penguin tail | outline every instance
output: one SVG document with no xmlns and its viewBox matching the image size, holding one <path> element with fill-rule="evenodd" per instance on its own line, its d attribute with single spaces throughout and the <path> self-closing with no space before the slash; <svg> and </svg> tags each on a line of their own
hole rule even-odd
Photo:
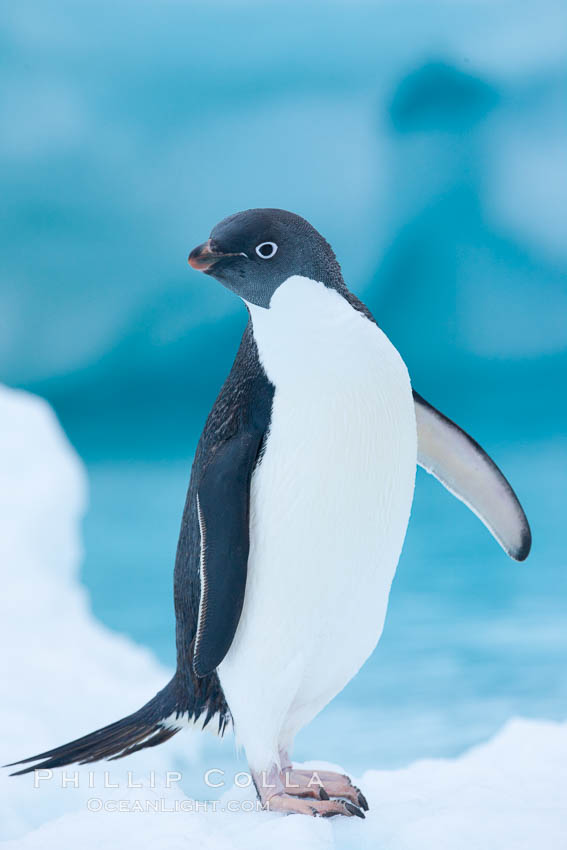
<svg viewBox="0 0 567 850">
<path fill-rule="evenodd" d="M 36 769 L 49 769 L 76 763 L 83 764 L 105 759 L 114 760 L 131 754 L 146 747 L 153 747 L 166 741 L 179 731 L 186 721 L 183 716 L 192 713 L 187 705 L 187 697 L 183 698 L 183 694 L 175 677 L 144 706 L 129 716 L 64 745 L 4 766 L 7 767 L 34 763 L 9 775 L 13 776 L 25 774 Z"/>
</svg>

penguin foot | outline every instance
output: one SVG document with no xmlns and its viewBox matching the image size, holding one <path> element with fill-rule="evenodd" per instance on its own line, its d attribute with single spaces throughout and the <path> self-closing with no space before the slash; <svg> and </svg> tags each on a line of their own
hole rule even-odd
<svg viewBox="0 0 567 850">
<path fill-rule="evenodd" d="M 280 777 L 286 793 L 291 796 L 315 798 L 321 800 L 328 800 L 332 798 L 341 798 L 348 801 L 367 812 L 369 807 L 365 797 L 359 789 L 353 785 L 349 777 L 343 774 L 328 771 L 306 770 L 296 770 L 292 768 L 281 771 Z"/>
<path fill-rule="evenodd" d="M 272 812 L 280 812 L 288 814 L 295 813 L 318 817 L 332 817 L 338 815 L 343 815 L 349 817 L 355 816 L 364 819 L 365 815 L 361 809 L 346 800 L 326 800 L 322 799 L 316 800 L 309 800 L 284 793 L 279 793 L 271 797 L 265 805 L 266 809 Z"/>
<path fill-rule="evenodd" d="M 365 817 L 363 810 L 368 809 L 365 798 L 352 784 L 346 776 L 327 772 L 307 771 L 296 771 L 290 768 L 281 770 L 279 765 L 273 764 L 268 771 L 251 771 L 256 790 L 264 808 L 269 811 L 304 814 L 312 816 L 329 817 L 337 815 Z M 330 799 L 331 794 L 341 799 Z"/>
</svg>

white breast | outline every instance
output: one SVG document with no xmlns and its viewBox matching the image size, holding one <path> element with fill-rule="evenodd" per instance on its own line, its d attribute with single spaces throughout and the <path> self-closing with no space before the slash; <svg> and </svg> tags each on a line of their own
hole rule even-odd
<svg viewBox="0 0 567 850">
<path fill-rule="evenodd" d="M 250 306 L 254 332 L 262 364 L 275 389 L 271 423 L 264 456 L 253 477 L 251 489 L 251 534 L 247 584 L 242 617 L 232 645 L 218 672 L 242 738 L 247 715 L 257 731 L 263 721 L 250 715 L 250 680 L 255 678 L 269 688 L 283 727 L 302 726 L 344 686 L 374 649 L 382 631 L 389 591 L 405 535 L 413 494 L 416 460 L 416 426 L 410 384 L 405 364 L 380 329 L 349 305 L 337 292 L 304 277 L 291 277 L 276 290 L 269 310 Z"/>
</svg>

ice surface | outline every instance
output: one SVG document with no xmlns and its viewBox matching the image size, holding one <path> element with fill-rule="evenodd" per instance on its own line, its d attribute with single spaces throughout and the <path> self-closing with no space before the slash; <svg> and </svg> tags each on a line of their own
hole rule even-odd
<svg viewBox="0 0 567 850">
<path fill-rule="evenodd" d="M 81 554 L 80 521 L 86 502 L 86 482 L 83 468 L 48 405 L 36 397 L 0 387 L 0 559 L 3 571 L 3 590 L 0 600 L 0 620 L 2 652 L 0 751 L 2 763 L 29 756 L 72 739 L 135 711 L 169 680 L 171 672 L 159 666 L 150 653 L 101 626 L 92 616 L 86 596 L 76 577 Z M 34 791 L 31 777 L 8 779 L 8 771 L 1 771 L 0 828 L 2 838 L 21 834 L 45 821 L 82 806 L 89 789 L 60 789 L 53 781 Z M 113 777 L 125 774 L 128 768 L 140 773 L 149 765 L 159 773 L 173 764 L 175 753 L 190 755 L 199 737 L 186 734 L 147 757 L 142 753 L 134 756 L 132 763 L 113 769 Z"/>
<path fill-rule="evenodd" d="M 143 751 L 125 762 L 107 763 L 95 770 L 67 768 L 68 786 L 63 788 L 61 771 L 34 787 L 34 776 L 9 778 L 4 770 L 1 778 L 0 817 L 7 848 L 112 848 L 147 850 L 304 847 L 381 848 L 385 850 L 499 848 L 559 850 L 567 846 L 567 724 L 514 718 L 490 741 L 453 760 L 424 760 L 397 771 L 372 770 L 357 779 L 372 806 L 366 820 L 320 820 L 244 811 L 254 801 L 249 788 L 225 790 L 216 809 L 200 810 L 183 793 L 172 771 L 191 770 L 199 737 L 182 732 L 161 748 Z M 94 621 L 76 573 L 81 552 L 79 522 L 85 506 L 85 477 L 81 465 L 48 406 L 36 397 L 0 387 L 0 554 L 4 568 L 1 620 L 3 655 L 1 757 L 7 762 L 65 741 L 136 709 L 162 685 L 170 675 L 148 653 Z M 105 769 L 118 788 L 103 788 Z M 144 811 L 148 800 L 162 811 Z M 128 772 L 132 783 L 143 784 L 141 788 L 128 788 Z M 155 772 L 155 788 L 150 783 L 150 771 Z"/>
</svg>

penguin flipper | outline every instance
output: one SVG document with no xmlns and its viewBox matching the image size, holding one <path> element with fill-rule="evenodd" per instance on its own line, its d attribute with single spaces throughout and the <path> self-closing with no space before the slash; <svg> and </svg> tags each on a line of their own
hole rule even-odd
<svg viewBox="0 0 567 850">
<path fill-rule="evenodd" d="M 251 476 L 264 435 L 262 429 L 251 427 L 240 431 L 217 448 L 205 469 L 198 486 L 197 495 L 197 506 L 200 534 L 200 599 L 193 665 L 195 674 L 201 678 L 214 671 L 223 659 L 231 645 L 239 621 L 244 599 L 249 548 L 249 509 Z"/>
<path fill-rule="evenodd" d="M 527 518 L 510 484 L 496 465 L 478 443 L 457 425 L 433 407 L 414 391 L 418 441 L 418 464 L 435 477 L 454 495 L 468 506 L 482 521 L 509 556 L 520 562 L 528 556 L 531 546 L 531 533 Z"/>
</svg>

